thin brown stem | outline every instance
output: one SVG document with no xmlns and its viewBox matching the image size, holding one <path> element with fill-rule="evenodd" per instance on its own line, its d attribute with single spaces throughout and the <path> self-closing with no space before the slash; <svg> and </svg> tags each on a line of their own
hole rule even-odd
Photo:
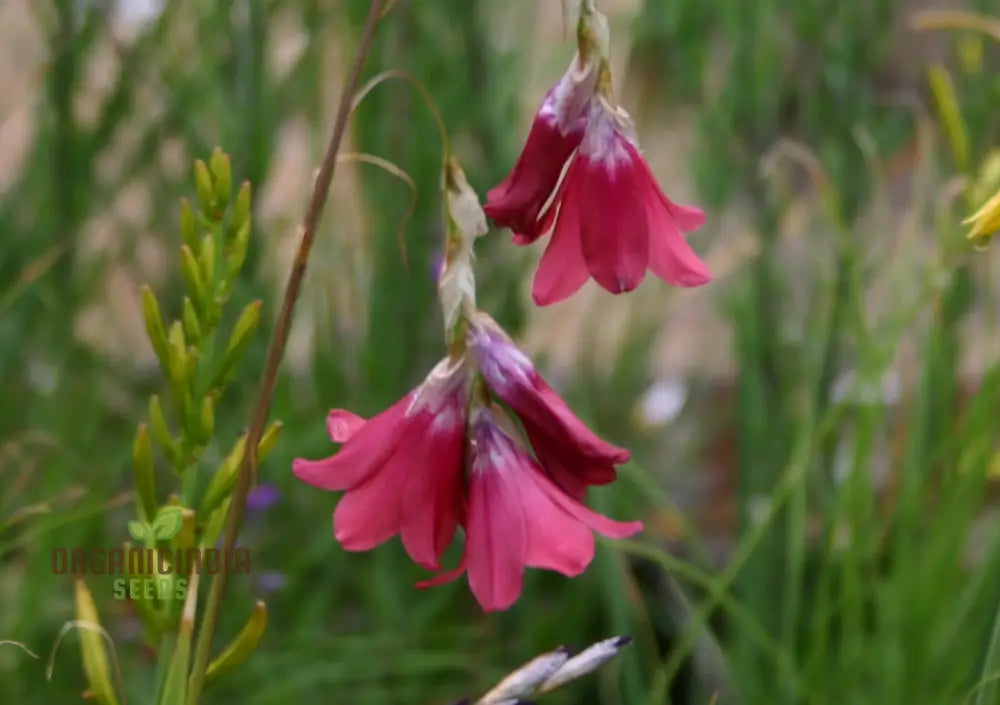
<svg viewBox="0 0 1000 705">
<path fill-rule="evenodd" d="M 332 134 L 319 170 L 303 224 L 300 243 L 286 286 L 281 308 L 271 340 L 258 394 L 253 410 L 237 485 L 230 505 L 223 541 L 223 551 L 233 551 L 245 512 L 247 498 L 256 474 L 257 460 L 257 447 L 265 428 L 279 367 L 285 351 L 294 309 L 304 278 L 311 249 L 325 205 L 337 161 L 337 156 L 351 110 L 352 102 L 378 21 L 382 15 L 384 0 L 372 0 L 362 33 L 340 97 Z M 186 701 L 187 705 L 197 705 L 201 697 L 215 630 L 218 623 L 222 600 L 227 586 L 227 573 L 221 570 L 213 579 L 198 636 Z"/>
</svg>

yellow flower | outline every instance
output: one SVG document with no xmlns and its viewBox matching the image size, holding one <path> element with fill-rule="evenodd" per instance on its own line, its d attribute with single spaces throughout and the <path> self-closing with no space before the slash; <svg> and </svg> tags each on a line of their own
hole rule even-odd
<svg viewBox="0 0 1000 705">
<path fill-rule="evenodd" d="M 978 245 L 985 245 L 989 243 L 990 239 L 1000 231 L 1000 191 L 998 191 L 974 214 L 963 221 L 964 225 L 972 225 L 967 237 Z"/>
</svg>

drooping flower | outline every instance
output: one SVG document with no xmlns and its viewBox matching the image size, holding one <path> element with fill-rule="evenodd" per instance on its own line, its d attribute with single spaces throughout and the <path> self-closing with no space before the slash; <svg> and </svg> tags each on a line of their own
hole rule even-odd
<svg viewBox="0 0 1000 705">
<path fill-rule="evenodd" d="M 518 598 L 524 567 L 549 568 L 571 577 L 581 573 L 594 555 L 592 529 L 613 538 L 641 531 L 641 522 L 615 522 L 591 511 L 582 504 L 588 486 L 606 484 L 617 478 L 615 466 L 628 461 L 629 453 L 600 439 L 581 422 L 491 318 L 479 312 L 467 326 L 467 357 L 457 364 L 444 360 L 419 388 L 368 422 L 344 410 L 333 410 L 327 419 L 331 440 L 345 443 L 339 453 L 322 461 L 295 460 L 293 471 L 302 480 L 326 490 L 347 490 L 334 515 L 334 534 L 346 550 L 369 550 L 399 533 L 411 558 L 426 569 L 440 570 L 439 560 L 459 523 L 466 528 L 466 550 L 461 567 L 422 585 L 440 584 L 468 570 L 471 589 L 485 610 L 505 609 Z M 524 439 L 504 412 L 487 401 L 492 397 L 507 403 L 525 429 Z M 511 540 L 499 541 L 505 530 Z"/>
<path fill-rule="evenodd" d="M 507 609 L 521 594 L 524 569 L 528 567 L 549 569 L 573 578 L 582 573 L 594 556 L 594 530 L 613 539 L 628 537 L 643 529 L 640 522 L 616 522 L 592 511 L 558 485 L 518 440 L 502 409 L 484 406 L 474 410 L 470 419 L 471 466 L 469 471 L 465 553 L 458 568 L 440 575 L 423 585 L 434 585 L 449 581 L 467 572 L 470 587 L 482 607 L 488 611 Z"/>
<path fill-rule="evenodd" d="M 675 204 L 664 195 L 638 147 L 633 124 L 625 111 L 614 105 L 608 61 L 605 18 L 592 7 L 584 4 L 578 37 L 578 61 L 546 97 L 536 117 L 524 149 L 508 177 L 489 193 L 485 211 L 500 225 L 513 229 L 515 244 L 528 244 L 550 231 L 552 235 L 535 276 L 532 293 L 536 304 L 544 306 L 569 298 L 590 278 L 615 295 L 633 290 L 643 281 L 647 268 L 669 284 L 686 287 L 704 284 L 712 277 L 683 235 L 700 227 L 706 218 L 700 209 Z M 561 102 L 560 95 L 572 97 Z"/>
<path fill-rule="evenodd" d="M 440 569 L 439 557 L 451 541 L 462 516 L 462 474 L 467 396 L 467 369 L 461 361 L 453 365 L 447 358 L 433 370 L 423 384 L 391 407 L 367 421 L 346 410 L 335 409 L 328 415 L 327 426 L 331 441 L 344 443 L 339 453 L 319 461 L 295 459 L 292 470 L 298 478 L 321 489 L 346 491 L 334 514 L 334 535 L 346 550 L 366 551 L 399 534 L 411 559 L 428 570 Z"/>
<path fill-rule="evenodd" d="M 499 225 L 510 228 L 515 234 L 515 241 L 522 245 L 531 242 L 543 233 L 537 231 L 539 215 L 556 187 L 565 164 L 582 139 L 585 126 L 584 115 L 587 104 L 593 92 L 594 74 L 591 67 L 577 58 L 564 75 L 545 96 L 532 124 L 525 146 L 509 175 L 497 186 L 488 192 L 484 212 Z"/>
<path fill-rule="evenodd" d="M 488 315 L 479 312 L 475 325 L 470 329 L 469 348 L 483 377 L 492 393 L 510 407 L 517 415 L 543 468 L 562 487 L 573 496 L 582 499 L 589 485 L 603 485 L 611 482 L 618 476 L 614 466 L 628 462 L 630 455 L 628 451 L 601 440 L 574 415 L 565 402 L 538 373 L 529 359 Z"/>
<path fill-rule="evenodd" d="M 697 229 L 704 223 L 704 213 L 696 208 L 675 204 L 664 195 L 629 133 L 632 125 L 624 111 L 611 109 L 603 100 L 595 99 L 591 104 L 585 134 L 548 211 L 543 214 L 540 229 L 553 221 L 552 235 L 535 276 L 532 293 L 536 304 L 547 305 L 561 301 L 576 292 L 591 276 L 606 290 L 616 294 L 634 290 L 643 281 L 647 268 L 669 284 L 686 287 L 702 285 L 711 279 L 710 271 L 688 244 L 683 233 Z"/>
<path fill-rule="evenodd" d="M 438 286 L 449 352 L 423 383 L 393 406 L 367 421 L 344 409 L 331 411 L 326 422 L 331 440 L 343 444 L 339 452 L 325 460 L 294 460 L 293 471 L 303 481 L 324 489 L 345 491 L 334 513 L 334 535 L 346 550 L 369 550 L 398 534 L 412 560 L 430 570 L 441 570 L 440 558 L 460 525 L 465 529 L 465 555 L 459 568 L 429 581 L 433 585 L 468 571 L 471 589 L 485 610 L 505 609 L 518 598 L 525 567 L 549 568 L 571 576 L 581 573 L 594 555 L 593 529 L 611 537 L 631 535 L 642 528 L 639 522 L 618 523 L 591 511 L 582 504 L 588 486 L 611 482 L 616 476 L 615 466 L 628 461 L 629 453 L 598 438 L 577 418 L 494 321 L 476 309 L 472 241 L 487 230 L 481 207 L 458 166 L 449 160 L 446 175 L 448 237 Z M 511 418 L 493 400 L 509 405 Z"/>
</svg>

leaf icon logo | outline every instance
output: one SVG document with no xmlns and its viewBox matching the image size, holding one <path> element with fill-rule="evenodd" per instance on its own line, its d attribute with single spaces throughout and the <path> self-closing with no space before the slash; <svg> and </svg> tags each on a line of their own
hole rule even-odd
<svg viewBox="0 0 1000 705">
<path fill-rule="evenodd" d="M 128 522 L 128 531 L 131 536 L 138 541 L 146 542 L 147 537 L 152 537 L 152 526 L 141 521 L 132 520 Z"/>
<path fill-rule="evenodd" d="M 151 533 L 156 540 L 165 540 L 173 538 L 181 530 L 182 524 L 182 510 L 178 507 L 164 507 L 154 520 L 151 527 Z"/>
</svg>

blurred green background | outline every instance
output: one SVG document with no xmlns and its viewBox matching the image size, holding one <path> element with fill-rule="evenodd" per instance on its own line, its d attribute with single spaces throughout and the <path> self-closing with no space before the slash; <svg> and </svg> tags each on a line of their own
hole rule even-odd
<svg viewBox="0 0 1000 705">
<path fill-rule="evenodd" d="M 260 471 L 278 501 L 252 511 L 240 541 L 253 550 L 253 577 L 233 579 L 217 642 L 222 643 L 243 624 L 254 596 L 268 600 L 271 622 L 260 649 L 235 675 L 210 689 L 209 702 L 447 703 L 483 692 L 512 668 L 542 651 L 627 632 L 636 642 L 602 672 L 545 698 L 555 704 L 821 703 L 862 705 L 996 703 L 1000 663 L 1000 526 L 994 497 L 1000 374 L 996 255 L 971 249 L 958 223 L 1000 185 L 990 148 L 1000 148 L 1000 45 L 974 32 L 917 31 L 911 21 L 931 0 L 606 0 L 619 101 L 635 116 L 646 157 L 672 199 L 704 205 L 709 223 L 690 240 L 718 275 L 709 287 L 681 292 L 651 278 L 633 295 L 613 298 L 590 283 L 571 301 L 539 312 L 530 306 L 529 281 L 543 247 L 514 248 L 499 230 L 479 243 L 479 301 L 530 351 L 548 378 L 602 435 L 634 450 L 619 482 L 593 493 L 592 505 L 619 518 L 643 518 L 648 528 L 635 542 L 602 543 L 592 567 L 577 580 L 530 570 L 523 597 L 507 613 L 483 615 L 463 581 L 426 591 L 397 541 L 365 554 L 345 554 L 330 535 L 335 497 L 294 481 L 290 459 L 330 454 L 322 418 L 331 406 L 372 414 L 406 393 L 443 354 L 432 270 L 442 241 L 439 189 L 440 147 L 433 119 L 409 85 L 391 82 L 375 90 L 353 117 L 347 149 L 380 155 L 407 171 L 418 187 L 412 217 L 407 185 L 370 165 L 343 164 L 335 179 L 272 410 L 286 432 Z M 52 547 L 119 545 L 132 512 L 130 445 L 148 396 L 164 386 L 142 326 L 137 287 L 149 282 L 164 302 L 179 302 L 177 202 L 193 195 L 190 164 L 217 144 L 233 156 L 234 176 L 255 186 L 255 230 L 236 304 L 262 297 L 269 332 L 346 66 L 367 7 L 361 0 L 2 0 L 0 9 L 0 638 L 23 642 L 41 657 L 0 645 L 0 703 L 72 702 L 85 688 L 74 634 L 55 655 L 51 683 L 45 673 L 51 646 L 73 612 L 71 580 L 50 573 Z M 473 186 L 484 195 L 512 166 L 539 99 L 569 63 L 573 49 L 557 0 L 400 0 L 380 27 L 366 73 L 404 67 L 430 89 Z M 145 703 L 154 667 L 134 614 L 97 577 L 88 582 L 116 645 L 130 703 Z M 259 335 L 218 415 L 216 461 L 246 425 L 264 357 L 267 335 Z M 967 8 L 997 13 L 991 0 Z"/>
</svg>

